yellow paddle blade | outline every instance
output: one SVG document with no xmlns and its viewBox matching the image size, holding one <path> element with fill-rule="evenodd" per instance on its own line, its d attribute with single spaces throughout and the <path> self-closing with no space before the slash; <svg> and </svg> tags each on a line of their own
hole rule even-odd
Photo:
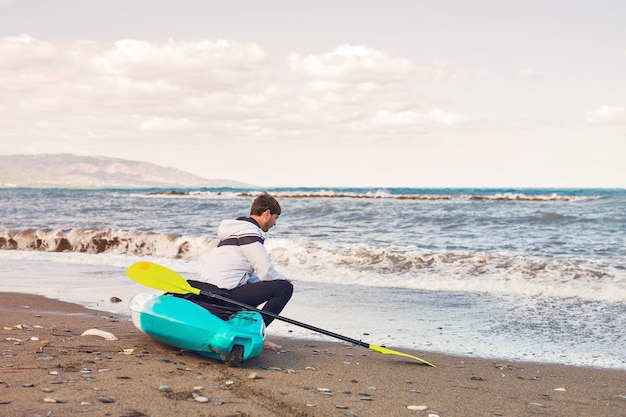
<svg viewBox="0 0 626 417">
<path fill-rule="evenodd" d="M 191 286 L 183 277 L 176 272 L 168 268 L 158 264 L 149 262 L 137 262 L 129 267 L 126 271 L 127 276 L 138 283 L 148 287 L 166 292 L 180 294 L 185 294 L 192 293 L 198 295 L 200 294 L 200 290 Z"/>
<path fill-rule="evenodd" d="M 409 358 L 413 359 L 430 366 L 435 367 L 436 366 L 418 357 L 404 353 L 396 351 L 382 347 L 371 344 L 367 347 L 371 350 L 384 354 L 391 354 L 395 355 Z"/>
</svg>

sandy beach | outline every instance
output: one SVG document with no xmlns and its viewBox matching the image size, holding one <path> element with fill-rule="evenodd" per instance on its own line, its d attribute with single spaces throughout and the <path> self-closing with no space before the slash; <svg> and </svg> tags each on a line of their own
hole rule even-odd
<svg viewBox="0 0 626 417">
<path fill-rule="evenodd" d="M 436 364 L 435 369 L 397 356 L 380 354 L 361 347 L 286 338 L 273 338 L 269 327 L 267 338 L 282 345 L 280 352 L 265 351 L 258 357 L 248 360 L 239 368 L 231 368 L 220 362 L 158 342 L 136 330 L 127 316 L 116 316 L 44 297 L 13 293 L 0 293 L 0 313 L 2 356 L 0 363 L 0 416 L 268 416 L 531 416 L 626 416 L 626 371 L 448 356 L 429 352 L 409 352 Z M 118 340 L 106 340 L 99 336 L 81 334 L 89 329 L 98 329 L 115 334 Z"/>
</svg>

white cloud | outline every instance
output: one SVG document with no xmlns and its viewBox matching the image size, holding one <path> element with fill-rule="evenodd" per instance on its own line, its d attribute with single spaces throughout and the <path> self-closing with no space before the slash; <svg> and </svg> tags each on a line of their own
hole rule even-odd
<svg viewBox="0 0 626 417">
<path fill-rule="evenodd" d="M 586 122 L 593 124 L 622 124 L 626 123 L 626 108 L 620 107 L 602 106 L 598 109 L 587 112 L 586 117 Z"/>
<path fill-rule="evenodd" d="M 18 36 L 9 36 L 0 38 L 0 55 L 2 58 L 2 64 L 0 67 L 0 74 L 5 73 L 10 73 L 17 69 L 27 69 L 51 62 L 58 56 L 59 52 L 55 46 L 51 43 L 35 39 L 27 35 L 23 34 Z"/>
<path fill-rule="evenodd" d="M 322 81 L 347 84 L 352 83 L 378 84 L 401 83 L 420 81 L 463 81 L 471 78 L 489 75 L 485 72 L 451 71 L 447 62 L 440 60 L 436 61 L 434 65 L 428 66 L 418 65 L 406 58 L 390 56 L 380 51 L 361 45 L 341 44 L 330 52 L 303 56 L 297 53 L 291 53 L 288 57 L 289 66 L 294 73 L 308 81 Z"/>
<path fill-rule="evenodd" d="M 228 88 L 245 85 L 258 79 L 261 71 L 268 60 L 265 52 L 257 44 L 244 44 L 228 40 L 185 42 L 176 42 L 154 43 L 137 40 L 119 40 L 104 50 L 90 57 L 90 63 L 95 70 L 107 75 L 142 81 L 159 80 L 181 86 L 192 88 Z"/>
<path fill-rule="evenodd" d="M 203 115 L 216 109 L 195 107 L 209 103 L 218 108 L 228 105 L 233 97 L 239 97 L 242 89 L 256 93 L 266 80 L 267 55 L 258 45 L 219 40 L 214 41 L 152 43 L 143 41 L 123 40 L 111 44 L 86 41 L 56 42 L 42 41 L 23 35 L 18 37 L 0 37 L 0 54 L 3 58 L 4 71 L 0 70 L 0 108 L 13 114 L 18 119 L 24 115 L 23 110 L 37 112 L 36 116 L 43 116 L 60 119 L 71 117 L 80 118 L 86 110 L 93 114 L 126 119 L 138 114 L 148 117 L 168 117 L 172 114 Z M 230 98 L 223 99 L 225 90 Z"/>
<path fill-rule="evenodd" d="M 339 82 L 377 82 L 381 83 L 392 82 L 397 82 L 409 79 L 420 73 L 421 69 L 407 59 L 390 57 L 380 52 L 361 45 L 354 45 L 344 44 L 336 47 L 332 52 L 316 55 L 309 55 L 305 57 L 297 53 L 289 54 L 288 61 L 293 72 L 307 79 L 320 80 L 333 80 Z"/>
</svg>

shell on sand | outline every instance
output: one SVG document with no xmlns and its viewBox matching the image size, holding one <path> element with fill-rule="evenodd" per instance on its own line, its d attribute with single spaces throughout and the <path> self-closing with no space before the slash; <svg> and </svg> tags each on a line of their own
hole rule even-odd
<svg viewBox="0 0 626 417">
<path fill-rule="evenodd" d="M 97 329 L 93 328 L 91 329 L 86 330 L 80 335 L 83 336 L 98 336 L 104 338 L 105 340 L 114 341 L 119 339 L 112 333 Z"/>
</svg>

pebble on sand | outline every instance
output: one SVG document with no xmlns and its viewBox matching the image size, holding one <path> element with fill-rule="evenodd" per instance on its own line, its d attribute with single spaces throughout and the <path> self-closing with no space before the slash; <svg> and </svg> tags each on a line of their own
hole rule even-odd
<svg viewBox="0 0 626 417">
<path fill-rule="evenodd" d="M 43 400 L 44 402 L 49 403 L 68 403 L 66 402 L 68 401 L 58 397 L 51 398 L 53 397 L 45 397 Z"/>
<path fill-rule="evenodd" d="M 194 397 L 194 400 L 201 403 L 208 403 L 210 401 L 209 398 L 202 396 L 196 396 L 198 397 Z"/>
<path fill-rule="evenodd" d="M 113 399 L 106 397 L 99 397 L 97 398 L 100 402 L 105 403 L 113 403 L 114 401 Z"/>
</svg>

